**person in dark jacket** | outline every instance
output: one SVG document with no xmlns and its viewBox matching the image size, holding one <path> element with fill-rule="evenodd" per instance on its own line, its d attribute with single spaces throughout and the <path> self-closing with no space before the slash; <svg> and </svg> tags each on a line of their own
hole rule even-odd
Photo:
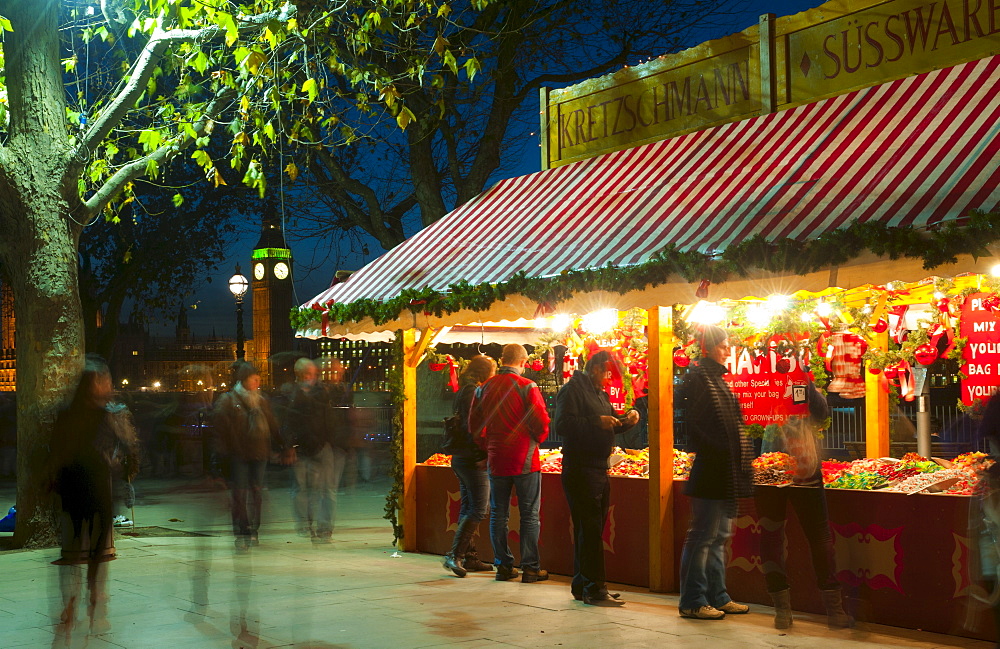
<svg viewBox="0 0 1000 649">
<path fill-rule="evenodd" d="M 52 436 L 51 473 L 61 536 L 61 558 L 54 563 L 60 566 L 60 585 L 63 601 L 59 630 L 68 639 L 74 627 L 80 587 L 77 564 L 87 564 L 88 612 L 92 631 L 97 632 L 107 625 L 105 608 L 107 600 L 104 587 L 107 576 L 106 562 L 116 558 L 113 530 L 113 482 L 117 479 L 132 479 L 139 469 L 138 438 L 131 415 L 126 406 L 114 400 L 111 377 L 106 364 L 94 358 L 89 358 L 70 405 L 57 416 Z"/>
<path fill-rule="evenodd" d="M 818 441 L 814 432 L 829 416 L 829 407 L 825 398 L 810 381 L 805 387 L 809 416 L 791 416 L 779 429 L 774 438 L 765 440 L 762 450 L 766 452 L 780 451 L 788 454 L 797 462 L 792 488 L 758 486 L 755 490 L 756 507 L 763 529 L 761 536 L 761 557 L 767 588 L 775 607 L 775 629 L 786 629 L 792 625 L 789 585 L 785 565 L 786 538 L 785 531 L 787 505 L 790 503 L 809 544 L 812 563 L 818 586 L 828 613 L 829 628 L 845 628 L 853 622 L 844 612 L 840 585 L 835 576 L 833 541 L 828 521 L 821 463 L 818 452 Z"/>
<path fill-rule="evenodd" d="M 451 550 L 445 557 L 443 566 L 463 578 L 469 571 L 493 571 L 492 565 L 480 561 L 473 540 L 480 523 L 486 516 L 489 510 L 489 483 L 486 467 L 486 454 L 472 438 L 468 431 L 469 414 L 476 389 L 496 374 L 496 364 L 492 358 L 484 355 L 477 355 L 471 359 L 459 377 L 460 388 L 455 397 L 454 412 L 463 424 L 465 434 L 464 438 L 452 441 L 450 451 L 452 455 L 451 466 L 459 481 L 461 504 L 458 526 Z"/>
<path fill-rule="evenodd" d="M 752 496 L 752 445 L 744 430 L 742 413 L 737 399 L 723 378 L 727 370 L 724 364 L 730 353 L 727 331 L 717 326 L 704 326 L 697 335 L 703 356 L 689 373 L 682 388 L 682 401 L 685 405 L 691 451 L 696 453 L 686 490 L 691 502 L 691 518 L 680 561 L 680 616 L 694 619 L 722 619 L 727 614 L 748 613 L 749 607 L 731 600 L 725 585 L 725 544 L 731 536 L 739 499 Z"/>
<path fill-rule="evenodd" d="M 618 593 L 609 593 L 606 585 L 604 553 L 602 535 L 609 511 L 610 484 L 607 476 L 608 460 L 614 445 L 614 437 L 633 427 L 639 420 L 638 411 L 630 410 L 623 420 L 617 417 L 605 390 L 614 361 L 609 352 L 599 351 L 589 358 L 584 371 L 577 371 L 558 393 L 556 402 L 555 431 L 564 438 L 562 483 L 572 518 L 574 531 L 574 575 L 571 586 L 572 595 L 586 604 L 611 606 L 623 604 Z"/>
<path fill-rule="evenodd" d="M 259 544 L 258 536 L 261 519 L 262 493 L 267 464 L 273 450 L 281 447 L 278 423 L 265 396 L 259 390 L 261 379 L 256 369 L 249 363 L 237 362 L 235 370 L 233 390 L 222 395 L 215 406 L 214 419 L 220 438 L 222 453 L 228 457 L 233 528 L 237 552 L 245 552 L 252 546 Z"/>
</svg>

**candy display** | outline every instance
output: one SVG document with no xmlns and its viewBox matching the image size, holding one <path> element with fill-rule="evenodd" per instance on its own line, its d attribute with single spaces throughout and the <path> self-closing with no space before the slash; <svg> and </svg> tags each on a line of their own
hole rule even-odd
<svg viewBox="0 0 1000 649">
<path fill-rule="evenodd" d="M 867 458 L 847 462 L 830 460 L 822 461 L 822 474 L 825 485 L 833 489 L 883 490 L 910 494 L 917 493 L 937 493 L 953 495 L 971 495 L 975 493 L 982 473 L 994 463 L 984 452 L 971 452 L 960 455 L 950 462 L 930 460 L 915 453 L 908 453 L 898 460 L 893 458 Z M 796 465 L 794 458 L 783 452 L 764 453 L 752 461 L 754 483 L 760 485 L 791 485 Z M 616 447 L 612 455 L 618 459 L 617 464 L 608 470 L 610 475 L 648 478 L 649 466 L 649 449 L 626 450 Z M 673 480 L 687 480 L 696 454 L 674 449 Z M 546 473 L 562 473 L 562 448 L 540 450 L 541 472 Z M 437 452 L 423 463 L 430 466 L 451 466 L 451 456 Z"/>
</svg>

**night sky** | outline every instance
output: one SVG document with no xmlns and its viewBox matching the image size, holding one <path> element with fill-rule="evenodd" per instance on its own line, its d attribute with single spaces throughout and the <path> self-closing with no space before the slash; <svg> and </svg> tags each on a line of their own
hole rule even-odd
<svg viewBox="0 0 1000 649">
<path fill-rule="evenodd" d="M 205 283 L 195 294 L 187 299 L 189 323 L 193 333 L 200 336 L 210 335 L 214 330 L 220 336 L 235 336 L 235 304 L 227 288 L 227 282 L 236 263 L 241 264 L 243 275 L 250 276 L 250 253 L 259 236 L 261 224 L 247 222 L 240 226 L 239 238 L 229 247 L 229 256 L 209 283 Z M 372 254 L 366 257 L 360 254 L 329 255 L 330 241 L 298 241 L 293 231 L 288 231 L 288 240 L 296 261 L 294 270 L 296 297 L 296 303 L 304 303 L 327 288 L 334 272 L 339 269 L 356 270 L 382 253 L 382 249 L 374 240 L 367 244 Z M 821 5 L 821 0 L 746 0 L 742 4 L 743 8 L 734 19 L 735 28 L 694 35 L 691 45 L 739 31 L 757 22 L 759 15 L 770 12 L 780 16 L 793 14 Z M 497 176 L 494 183 L 507 175 L 514 176 L 540 171 L 537 148 L 526 146 L 522 161 L 513 173 Z M 157 335 L 173 334 L 174 322 L 169 322 L 153 328 L 153 333 Z M 245 314 L 248 338 L 250 334 L 252 304 L 246 303 Z"/>
</svg>

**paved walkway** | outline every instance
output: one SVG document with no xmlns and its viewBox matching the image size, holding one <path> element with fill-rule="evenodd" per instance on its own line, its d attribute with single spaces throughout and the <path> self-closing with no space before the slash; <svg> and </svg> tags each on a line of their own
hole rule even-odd
<svg viewBox="0 0 1000 649">
<path fill-rule="evenodd" d="M 86 647 L 90 649 L 288 648 L 311 649 L 454 647 L 464 649 L 514 647 L 663 647 L 719 649 L 754 647 L 850 648 L 885 647 L 950 647 L 989 648 L 991 644 L 954 637 L 872 625 L 862 630 L 832 632 L 816 616 L 796 615 L 794 626 L 787 634 L 772 629 L 771 609 L 755 606 L 751 614 L 714 622 L 686 620 L 677 616 L 677 597 L 624 587 L 627 605 L 618 609 L 589 607 L 572 600 L 565 576 L 542 583 L 496 582 L 484 572 L 460 580 L 444 572 L 437 556 L 393 552 L 388 524 L 381 518 L 386 482 L 361 488 L 341 497 L 334 544 L 315 547 L 294 534 L 286 489 L 273 488 L 267 493 L 261 545 L 245 555 L 234 554 L 224 493 L 183 481 L 146 480 L 138 483 L 137 526 L 156 526 L 205 536 L 121 538 L 117 543 L 120 559 L 108 564 L 109 627 L 90 634 L 82 613 L 74 634 L 60 633 L 56 625 L 61 601 L 55 550 L 0 552 L 0 646 L 4 648 Z M 6 509 L 14 489 L 0 484 L 0 508 Z"/>
</svg>

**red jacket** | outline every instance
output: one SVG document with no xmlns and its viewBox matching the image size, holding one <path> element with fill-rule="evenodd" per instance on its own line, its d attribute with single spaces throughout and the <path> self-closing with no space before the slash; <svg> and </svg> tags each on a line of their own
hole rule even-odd
<svg viewBox="0 0 1000 649">
<path fill-rule="evenodd" d="M 513 368 L 503 367 L 498 374 L 486 382 L 476 391 L 469 417 L 469 429 L 473 438 L 487 449 L 490 474 L 497 476 L 511 476 L 540 471 L 538 447 L 548 436 L 550 420 L 541 391 L 534 382 L 521 376 Z"/>
</svg>

